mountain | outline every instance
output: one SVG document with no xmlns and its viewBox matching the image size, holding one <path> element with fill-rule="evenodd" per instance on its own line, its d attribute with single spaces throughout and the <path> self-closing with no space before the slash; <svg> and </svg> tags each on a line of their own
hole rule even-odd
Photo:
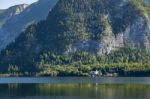
<svg viewBox="0 0 150 99">
<path fill-rule="evenodd" d="M 0 10 L 0 15 L 2 15 L 5 10 L 0 9 L 2 10 Z M 2 23 L 3 23 L 2 21 L 0 22 L 1 24 L 2 27 Z"/>
<path fill-rule="evenodd" d="M 141 0 L 59 0 L 55 7 L 50 11 L 48 16 L 46 20 L 35 23 L 31 25 L 12 43 L 4 50 L 1 53 L 0 57 L 2 70 L 6 71 L 9 66 L 14 66 L 19 67 L 21 71 L 39 72 L 45 73 L 44 71 L 51 73 L 53 69 L 55 73 L 56 72 L 60 72 L 60 69 L 54 69 L 54 66 L 63 65 L 70 65 L 68 66 L 78 71 L 86 72 L 88 67 L 88 69 L 94 67 L 97 63 L 100 69 L 105 68 L 103 71 L 111 70 L 127 74 L 129 69 L 132 74 L 132 69 L 135 70 L 134 64 L 130 69 L 129 67 L 125 68 L 123 64 L 112 65 L 109 63 L 125 63 L 125 67 L 128 63 L 136 63 L 141 62 L 147 63 L 150 59 L 150 20 L 149 22 L 150 16 L 150 6 Z M 103 63 L 102 67 L 101 67 L 100 63 Z M 109 65 L 111 69 L 107 69 Z M 86 67 L 84 67 L 85 65 L 90 65 Z M 142 65 L 140 64 L 136 65 L 137 66 Z M 75 73 L 73 71 L 69 73 Z M 103 64 L 108 64 L 106 66 Z M 142 71 L 144 69 L 141 67 Z M 81 65 L 83 68 L 80 68 Z M 86 70 L 82 69 L 86 68 Z M 61 75 L 61 73 L 58 74 Z"/>
<path fill-rule="evenodd" d="M 104 53 L 109 53 L 112 51 L 124 46 L 124 44 L 129 44 L 139 48 L 150 50 L 149 42 L 150 42 L 148 38 L 150 33 L 149 21 L 149 17 L 148 13 L 149 9 L 146 5 L 146 4 L 139 0 L 138 1 L 128 0 L 119 0 L 109 1 L 111 0 L 105 1 L 102 0 L 98 1 L 86 1 L 88 0 L 80 1 L 81 0 L 76 1 L 70 0 L 71 1 L 66 0 L 66 1 L 61 0 L 57 6 L 51 11 L 46 21 L 39 22 L 37 26 L 31 28 L 35 29 L 35 33 L 36 37 L 35 38 L 39 42 L 35 42 L 36 44 L 40 44 L 42 49 L 45 50 L 50 50 L 58 52 L 67 53 L 71 53 L 77 51 L 85 51 L 93 53 L 95 53 L 98 55 Z M 34 37 L 34 34 L 33 29 L 32 31 L 33 37 Z M 117 4 L 114 2 L 118 2 Z M 24 39 L 27 40 L 29 39 Z"/>
<path fill-rule="evenodd" d="M 3 24 L 0 35 L 0 50 L 4 49 L 8 44 L 15 40 L 15 39 L 21 32 L 22 31 L 29 25 L 34 22 L 36 22 L 40 20 L 44 20 L 47 17 L 48 13 L 54 6 L 57 2 L 59 0 L 39 0 L 39 1 L 30 5 L 19 14 L 18 13 L 18 9 L 15 9 L 16 13 L 15 12 L 15 16 L 10 17 L 9 19 L 5 16 L 3 17 L 7 19 L 8 20 L 4 23 L 6 24 Z M 13 14 L 8 11 L 7 10 L 7 14 L 8 14 L 12 15 Z M 2 21 L 5 21 L 3 18 Z M 9 9 L 15 8 L 13 7 Z M 23 6 L 25 6 L 24 4 Z"/>
<path fill-rule="evenodd" d="M 0 28 L 4 23 L 5 25 L 5 22 L 14 16 L 18 15 L 19 14 L 23 11 L 25 10 L 25 8 L 29 5 L 25 4 L 20 4 L 22 5 L 17 5 L 9 8 L 7 9 L 0 10 Z"/>
<path fill-rule="evenodd" d="M 0 11 L 0 15 L 1 15 L 6 11 L 1 9 Z M 0 26 L 2 26 L 4 18 L 1 18 Z"/>
<path fill-rule="evenodd" d="M 147 3 L 150 3 L 150 0 L 143 0 Z"/>
</svg>

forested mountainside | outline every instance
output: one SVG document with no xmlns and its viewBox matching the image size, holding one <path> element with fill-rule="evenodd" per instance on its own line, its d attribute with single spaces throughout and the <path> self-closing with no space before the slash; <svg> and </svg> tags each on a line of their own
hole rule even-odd
<svg viewBox="0 0 150 99">
<path fill-rule="evenodd" d="M 24 31 L 27 26 L 35 22 L 46 19 L 46 17 L 47 17 L 50 10 L 54 7 L 58 0 L 39 0 L 39 1 L 34 3 L 30 5 L 20 13 L 18 13 L 19 8 L 14 10 L 18 11 L 16 12 L 18 14 L 9 18 L 9 19 L 5 16 L 1 15 L 0 18 L 1 19 L 1 17 L 6 18 L 1 20 L 4 21 L 5 21 L 5 25 L 4 23 L 0 31 L 0 51 L 6 47 L 9 43 L 14 42 L 15 38 L 19 36 L 22 31 Z M 7 14 L 11 14 L 9 15 L 13 14 L 9 12 L 9 10 L 8 8 Z M 7 15 L 8 17 L 10 16 L 8 15 Z M 5 20 L 6 19 L 8 20 Z M 1 24 L 1 21 L 0 22 Z"/>
<path fill-rule="evenodd" d="M 146 3 L 141 0 L 59 0 L 55 7 L 50 11 L 48 16 L 46 20 L 30 25 L 19 37 L 4 50 L 1 53 L 0 58 L 1 72 L 6 72 L 19 75 L 23 74 L 36 75 L 66 76 L 83 76 L 88 75 L 88 71 L 97 69 L 101 71 L 104 75 L 108 73 L 112 73 L 125 76 L 140 76 L 144 75 L 149 76 L 150 74 L 149 67 L 150 69 L 149 59 L 150 61 L 150 52 L 149 54 L 150 46 L 150 5 Z"/>
<path fill-rule="evenodd" d="M 1 29 L 2 25 L 4 25 L 7 20 L 8 20 L 14 16 L 17 16 L 15 15 L 20 14 L 24 9 L 25 11 L 25 8 L 29 5 L 25 4 L 20 4 L 22 5 L 17 5 L 9 8 L 7 9 L 1 9 L 0 12 L 0 27 Z"/>
</svg>

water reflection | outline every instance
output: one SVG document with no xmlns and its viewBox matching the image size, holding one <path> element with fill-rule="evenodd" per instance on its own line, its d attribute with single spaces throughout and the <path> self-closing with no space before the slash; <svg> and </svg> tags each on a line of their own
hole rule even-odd
<svg viewBox="0 0 150 99">
<path fill-rule="evenodd" d="M 149 91 L 150 93 L 150 85 L 110 85 L 92 84 L 2 84 L 4 85 L 0 85 L 0 95 L 1 99 L 19 99 L 17 98 L 22 99 L 35 99 L 57 99 L 148 99 L 150 96 Z"/>
</svg>

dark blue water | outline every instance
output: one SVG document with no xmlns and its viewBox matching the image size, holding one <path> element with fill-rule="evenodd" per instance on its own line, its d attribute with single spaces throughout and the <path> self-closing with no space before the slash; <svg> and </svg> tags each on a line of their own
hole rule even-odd
<svg viewBox="0 0 150 99">
<path fill-rule="evenodd" d="M 0 99 L 150 99 L 150 78 L 84 78 L 80 77 L 76 78 L 73 78 L 69 77 L 71 78 L 0 78 Z"/>
</svg>

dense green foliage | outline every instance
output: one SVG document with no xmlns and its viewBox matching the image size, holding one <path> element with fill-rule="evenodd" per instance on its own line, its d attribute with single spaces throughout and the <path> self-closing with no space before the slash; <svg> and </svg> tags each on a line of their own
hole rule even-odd
<svg viewBox="0 0 150 99">
<path fill-rule="evenodd" d="M 144 50 L 132 47 L 132 46 L 123 47 L 116 51 L 112 52 L 107 55 L 103 53 L 100 57 L 94 53 L 83 51 L 79 51 L 71 53 L 65 53 L 66 50 L 69 49 L 69 46 L 76 42 L 83 41 L 91 40 L 100 41 L 103 39 L 103 36 L 110 35 L 115 35 L 123 31 L 131 23 L 136 19 L 137 13 L 141 13 L 141 9 L 147 9 L 146 11 L 148 12 L 148 5 L 144 5 L 140 0 L 135 0 L 134 2 L 130 2 L 122 8 L 117 8 L 119 7 L 116 2 L 120 2 L 120 0 L 60 0 L 56 6 L 49 14 L 46 20 L 31 25 L 17 38 L 15 42 L 9 45 L 6 49 L 1 52 L 0 59 L 0 73 L 10 73 L 13 75 L 23 75 L 52 76 L 89 76 L 89 71 L 94 70 L 100 70 L 105 76 L 109 73 L 117 73 L 122 76 L 150 76 L 150 62 L 149 64 L 150 57 L 150 53 Z M 122 17 L 114 17 L 119 13 L 121 13 Z M 125 13 L 122 13 L 123 9 Z M 109 16 L 111 20 L 108 19 Z"/>
<path fill-rule="evenodd" d="M 32 60 L 32 62 L 27 64 L 26 62 L 25 66 L 26 64 L 26 67 L 13 64 L 9 64 L 8 69 L 4 72 L 6 73 L 10 73 L 13 75 L 26 75 L 49 76 L 90 76 L 89 73 L 89 71 L 94 70 L 100 70 L 103 74 L 103 76 L 107 75 L 109 73 L 115 74 L 116 73 L 120 76 L 149 76 L 150 68 L 150 62 L 149 64 L 150 57 L 150 53 L 147 52 L 143 50 L 141 50 L 134 48 L 126 47 L 128 48 L 121 48 L 120 50 L 113 52 L 108 55 L 106 55 L 96 56 L 95 54 L 91 54 L 86 52 L 81 52 L 75 53 L 71 55 L 65 55 L 67 54 L 60 55 L 49 52 L 44 53 L 39 56 L 36 60 Z M 17 61 L 19 62 L 20 61 L 25 61 L 27 60 L 21 59 Z M 6 53 L 9 55 L 9 52 Z M 22 63 L 23 62 L 19 63 L 22 64 Z M 8 65 L 4 66 L 7 67 L 7 66 Z"/>
</svg>

